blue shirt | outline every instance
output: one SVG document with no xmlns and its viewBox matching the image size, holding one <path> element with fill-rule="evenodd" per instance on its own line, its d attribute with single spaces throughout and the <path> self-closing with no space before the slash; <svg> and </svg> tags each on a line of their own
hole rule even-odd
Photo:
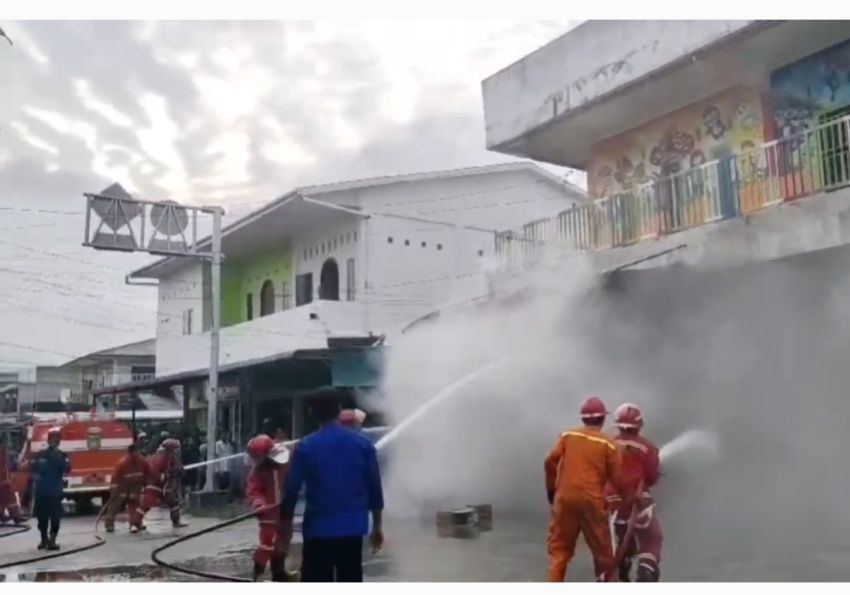
<svg viewBox="0 0 850 595">
<path fill-rule="evenodd" d="M 70 461 L 67 454 L 58 448 L 48 447 L 37 453 L 36 457 L 32 464 L 31 468 L 34 475 L 34 495 L 44 497 L 61 497 L 64 490 L 63 476 L 71 470 Z"/>
<path fill-rule="evenodd" d="M 285 496 L 280 513 L 287 518 L 292 517 L 302 486 L 306 485 L 306 506 L 303 522 L 303 534 L 305 538 L 325 538 L 364 536 L 369 532 L 369 511 L 382 510 L 384 505 L 381 478 L 375 447 L 367 438 L 334 422 L 324 426 L 318 431 L 301 440 L 295 451 L 291 467 L 285 483 Z"/>
</svg>

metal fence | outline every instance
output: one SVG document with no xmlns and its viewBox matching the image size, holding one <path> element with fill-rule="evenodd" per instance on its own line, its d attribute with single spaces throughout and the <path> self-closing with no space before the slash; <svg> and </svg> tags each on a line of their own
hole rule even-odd
<svg viewBox="0 0 850 595">
<path fill-rule="evenodd" d="M 745 215 L 773 205 L 850 185 L 850 115 L 794 135 L 775 140 L 749 151 L 729 155 L 668 177 L 661 178 L 586 204 L 576 205 L 553 218 L 532 222 L 515 231 L 503 232 L 496 237 L 496 248 L 505 266 L 522 266 L 538 262 L 544 251 L 556 247 L 561 251 L 594 251 L 623 246 L 719 221 Z"/>
</svg>

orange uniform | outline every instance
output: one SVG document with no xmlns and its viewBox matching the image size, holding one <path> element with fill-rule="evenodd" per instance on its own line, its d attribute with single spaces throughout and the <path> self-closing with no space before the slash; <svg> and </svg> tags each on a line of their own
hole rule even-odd
<svg viewBox="0 0 850 595">
<path fill-rule="evenodd" d="M 148 510 L 159 504 L 168 507 L 173 526 L 178 527 L 186 526 L 180 521 L 180 493 L 182 485 L 183 469 L 178 448 L 169 444 L 168 448 L 161 446 L 154 456 L 150 466 L 151 470 L 142 500 L 142 515 L 146 514 Z M 174 439 L 168 439 L 164 444 Z"/>
<path fill-rule="evenodd" d="M 8 517 L 17 523 L 22 523 L 24 520 L 16 495 L 12 488 L 10 473 L 10 456 L 5 444 L 0 444 L 0 521 L 5 522 L 8 510 Z"/>
<path fill-rule="evenodd" d="M 607 580 L 613 570 L 614 562 L 610 532 L 606 510 L 604 490 L 608 482 L 620 483 L 616 480 L 619 464 L 619 453 L 613 441 L 600 430 L 594 427 L 587 426 L 562 433 L 555 447 L 548 455 L 545 462 L 546 486 L 553 504 L 553 511 L 548 540 L 549 566 L 548 578 L 550 582 L 564 582 L 568 565 L 574 555 L 579 534 L 583 534 L 592 553 L 597 580 Z"/>
<path fill-rule="evenodd" d="M 139 507 L 143 489 L 151 472 L 151 467 L 144 457 L 136 453 L 130 453 L 119 461 L 113 472 L 112 479 L 112 491 L 105 517 L 105 526 L 109 532 L 113 531 L 115 519 L 122 507 L 126 504 L 128 512 L 130 526 L 136 530 L 142 529 L 142 513 Z"/>
<path fill-rule="evenodd" d="M 268 563 L 272 563 L 273 572 L 278 570 L 286 555 L 287 542 L 285 538 L 287 527 L 283 526 L 280 520 L 280 512 L 278 507 L 282 499 L 283 486 L 289 465 L 280 465 L 267 458 L 253 467 L 248 476 L 247 483 L 246 495 L 254 510 L 261 511 L 258 515 L 259 531 L 259 545 L 254 555 L 254 563 L 265 568 Z"/>
</svg>

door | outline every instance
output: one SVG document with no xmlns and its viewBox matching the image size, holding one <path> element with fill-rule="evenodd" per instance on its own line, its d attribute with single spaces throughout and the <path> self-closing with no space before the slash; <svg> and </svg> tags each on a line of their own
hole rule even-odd
<svg viewBox="0 0 850 595">
<path fill-rule="evenodd" d="M 819 118 L 820 128 L 818 138 L 822 167 L 825 188 L 832 188 L 847 185 L 850 181 L 850 162 L 847 157 L 850 152 L 848 144 L 848 128 L 850 120 L 841 120 L 850 115 L 850 106 L 846 106 L 838 110 L 825 114 Z"/>
<path fill-rule="evenodd" d="M 302 305 L 311 303 L 313 295 L 313 279 L 312 272 L 296 276 L 296 307 Z"/>
</svg>

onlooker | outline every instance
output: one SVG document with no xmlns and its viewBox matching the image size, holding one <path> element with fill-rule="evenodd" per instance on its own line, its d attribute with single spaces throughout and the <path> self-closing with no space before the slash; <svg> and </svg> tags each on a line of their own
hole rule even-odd
<svg viewBox="0 0 850 595">
<path fill-rule="evenodd" d="M 229 489 L 231 481 L 231 475 L 232 459 L 215 462 L 215 470 L 216 485 L 217 489 L 225 491 Z M 228 432 L 224 431 L 216 442 L 214 457 L 215 459 L 232 456 L 235 452 L 235 446 L 232 441 Z"/>
<path fill-rule="evenodd" d="M 206 435 L 201 433 L 199 436 L 199 444 L 200 462 L 206 462 L 208 459 L 208 449 Z M 198 474 L 198 489 L 203 490 L 206 484 L 206 466 L 202 466 Z"/>
<path fill-rule="evenodd" d="M 71 471 L 70 461 L 68 455 L 58 448 L 61 441 L 61 430 L 57 428 L 51 428 L 47 435 L 48 446 L 37 454 L 32 464 L 32 471 L 34 478 L 35 512 L 38 522 L 41 539 L 38 549 L 58 550 L 60 546 L 56 542 L 60 526 L 64 485 L 63 476 Z"/>
<path fill-rule="evenodd" d="M 181 447 L 182 461 L 184 467 L 200 462 L 201 458 L 200 450 L 195 440 L 192 436 L 186 436 Z M 184 471 L 183 481 L 184 489 L 187 492 L 195 489 L 198 481 L 198 470 L 204 468 L 192 468 Z"/>
<path fill-rule="evenodd" d="M 369 533 L 369 512 L 373 522 L 370 540 L 373 551 L 377 552 L 383 545 L 382 520 L 383 496 L 380 472 L 375 447 L 363 436 L 342 427 L 337 420 L 339 413 L 338 397 L 334 389 L 323 389 L 310 397 L 315 400 L 310 410 L 321 426 L 318 431 L 302 439 L 295 451 L 290 472 L 285 483 L 284 500 L 281 506 L 281 520 L 290 527 L 301 488 L 306 484 L 306 506 L 303 525 L 302 582 L 363 582 L 362 560 L 363 537 Z"/>
</svg>

